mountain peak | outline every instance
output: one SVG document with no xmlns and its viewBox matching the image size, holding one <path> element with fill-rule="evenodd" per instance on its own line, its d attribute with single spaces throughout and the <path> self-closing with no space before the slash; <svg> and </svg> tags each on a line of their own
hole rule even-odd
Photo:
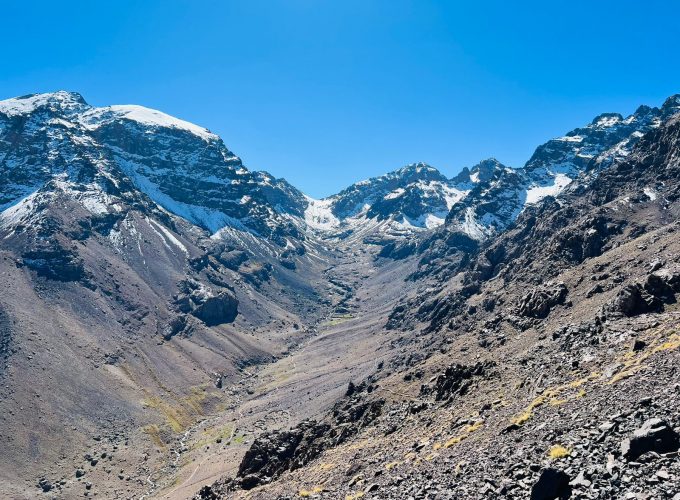
<svg viewBox="0 0 680 500">
<path fill-rule="evenodd" d="M 201 138 L 206 141 L 216 141 L 220 138 L 205 128 L 184 120 L 180 119 L 157 110 L 137 105 L 113 105 L 100 108 L 94 108 L 88 112 L 83 117 L 83 122 L 91 127 L 97 128 L 100 124 L 107 123 L 115 120 L 122 119 L 138 123 L 145 126 L 175 129 L 186 131 Z"/>
<path fill-rule="evenodd" d="M 662 114 L 664 117 L 668 117 L 679 112 L 680 112 L 680 94 L 674 94 L 666 99 L 663 104 L 661 108 Z"/>
<path fill-rule="evenodd" d="M 619 113 L 610 112 L 606 113 L 603 113 L 597 116 L 592 120 L 591 125 L 595 126 L 608 127 L 623 120 L 623 116 Z"/>
<path fill-rule="evenodd" d="M 485 182 L 491 180 L 497 171 L 505 169 L 505 166 L 499 162 L 499 161 L 492 157 L 481 161 L 470 169 L 470 180 L 473 182 Z"/>
<path fill-rule="evenodd" d="M 424 162 L 415 162 L 417 163 L 412 163 L 405 166 L 397 170 L 396 173 L 404 174 L 409 173 L 416 173 L 418 174 L 424 172 L 435 172 L 440 173 L 437 169 L 431 166 Z"/>
<path fill-rule="evenodd" d="M 88 105 L 80 93 L 61 90 L 55 92 L 30 94 L 0 101 L 0 112 L 8 116 L 15 116 L 28 114 L 40 108 L 46 108 L 68 112 L 75 111 L 81 111 Z"/>
</svg>

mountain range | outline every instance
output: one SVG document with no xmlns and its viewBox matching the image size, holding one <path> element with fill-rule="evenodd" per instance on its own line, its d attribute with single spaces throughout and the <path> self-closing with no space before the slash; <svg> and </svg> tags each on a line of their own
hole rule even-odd
<svg viewBox="0 0 680 500">
<path fill-rule="evenodd" d="M 417 163 L 356 183 L 325 199 L 314 199 L 266 172 L 252 171 L 210 130 L 136 104 L 93 107 L 78 93 L 61 91 L 0 100 L 0 287 L 0 443 L 0 493 L 9 498 L 100 496 L 106 498 L 394 498 L 672 498 L 680 474 L 678 422 L 676 294 L 680 292 L 680 259 L 677 227 L 680 193 L 680 95 L 671 96 L 659 107 L 640 106 L 631 116 L 603 113 L 590 123 L 540 145 L 524 165 L 515 169 L 488 158 L 449 179 L 430 164 Z"/>
</svg>

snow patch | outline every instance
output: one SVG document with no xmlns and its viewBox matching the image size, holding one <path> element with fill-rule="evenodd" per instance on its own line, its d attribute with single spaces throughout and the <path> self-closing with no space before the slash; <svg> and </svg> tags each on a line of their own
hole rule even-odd
<svg viewBox="0 0 680 500">
<path fill-rule="evenodd" d="M 565 142 L 581 142 L 583 141 L 583 137 L 579 135 L 574 135 L 572 136 L 564 136 L 557 139 L 558 140 Z"/>
<path fill-rule="evenodd" d="M 155 227 L 162 232 L 165 237 L 169 241 L 178 248 L 188 257 L 189 253 L 187 249 L 183 243 L 178 239 L 166 228 L 162 225 L 155 221 L 147 217 L 147 221 L 150 225 L 153 230 L 155 225 Z M 170 248 L 170 246 L 166 243 L 164 238 L 161 236 L 166 247 Z M 155 232 L 160 235 L 156 230 Z"/>
<path fill-rule="evenodd" d="M 476 220 L 474 210 L 472 207 L 467 207 L 465 213 L 465 219 L 461 226 L 461 230 L 474 239 L 480 241 L 484 239 L 486 235 L 486 231 L 483 225 L 482 225 Z"/>
<path fill-rule="evenodd" d="M 312 228 L 318 230 L 328 230 L 334 228 L 339 225 L 340 222 L 331 210 L 332 200 L 330 199 L 317 200 L 307 196 L 305 196 L 308 202 L 308 205 L 304 213 L 304 218 L 307 225 Z"/>
<path fill-rule="evenodd" d="M 15 225 L 20 223 L 31 214 L 35 206 L 38 193 L 39 192 L 35 191 L 9 205 L 10 206 L 5 205 L 6 208 L 0 213 L 0 227 L 5 227 Z"/>
<path fill-rule="evenodd" d="M 10 117 L 15 116 L 23 115 L 31 113 L 40 107 L 52 104 L 58 105 L 62 107 L 79 107 L 86 106 L 79 100 L 79 96 L 65 91 L 60 91 L 51 93 L 36 94 L 20 97 L 0 101 L 0 112 Z"/>
<path fill-rule="evenodd" d="M 397 189 L 389 193 L 385 196 L 384 197 L 385 200 L 395 199 L 401 196 L 405 193 L 405 189 L 401 188 L 397 188 Z"/>
<path fill-rule="evenodd" d="M 572 182 L 572 179 L 562 173 L 557 173 L 554 178 L 552 185 L 530 187 L 526 192 L 526 199 L 525 204 L 534 204 L 548 196 L 555 196 L 561 192 L 568 184 Z"/>
</svg>

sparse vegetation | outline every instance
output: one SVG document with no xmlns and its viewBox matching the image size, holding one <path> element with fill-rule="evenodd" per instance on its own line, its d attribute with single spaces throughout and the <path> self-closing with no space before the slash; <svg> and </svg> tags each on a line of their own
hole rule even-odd
<svg viewBox="0 0 680 500">
<path fill-rule="evenodd" d="M 557 444 L 551 447 L 548 453 L 549 459 L 558 459 L 566 457 L 570 455 L 570 451 L 565 447 L 561 445 Z"/>
<path fill-rule="evenodd" d="M 303 498 L 310 497 L 323 491 L 323 487 L 319 486 L 314 486 L 311 490 L 301 489 L 299 490 L 298 495 Z"/>
<path fill-rule="evenodd" d="M 444 448 L 449 448 L 459 443 L 465 439 L 471 434 L 483 426 L 483 421 L 479 421 L 465 426 L 460 434 L 449 439 L 443 445 Z"/>
<path fill-rule="evenodd" d="M 147 434 L 151 439 L 156 446 L 161 449 L 165 449 L 166 446 L 161 437 L 161 431 L 157 425 L 148 425 L 142 428 L 143 432 Z"/>
</svg>

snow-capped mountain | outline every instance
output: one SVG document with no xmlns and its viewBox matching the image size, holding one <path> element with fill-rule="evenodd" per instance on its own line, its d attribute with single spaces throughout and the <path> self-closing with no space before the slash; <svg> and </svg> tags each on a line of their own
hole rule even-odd
<svg viewBox="0 0 680 500">
<path fill-rule="evenodd" d="M 263 172 L 252 172 L 245 168 L 239 158 L 228 150 L 220 138 L 206 129 L 160 112 L 139 106 L 111 106 L 99 108 L 88 105 L 78 93 L 62 92 L 30 95 L 0 102 L 0 174 L 5 181 L 0 190 L 0 211 L 42 190 L 58 188 L 78 199 L 90 210 L 102 212 L 112 211 L 110 195 L 142 193 L 164 209 L 214 233 L 227 226 L 237 228 L 283 244 L 286 236 L 303 237 L 297 225 L 293 224 L 288 215 L 302 217 L 306 203 L 305 197 L 285 181 Z"/>
<path fill-rule="evenodd" d="M 424 163 L 415 163 L 386 174 L 355 183 L 337 194 L 322 200 L 311 200 L 306 212 L 306 220 L 311 227 L 318 229 L 339 231 L 343 234 L 361 233 L 380 228 L 384 233 L 398 232 L 410 232 L 433 228 L 442 224 L 452 207 L 467 195 L 475 184 L 474 179 L 448 179 L 435 168 Z"/>
<path fill-rule="evenodd" d="M 484 239 L 502 231 L 512 224 L 525 207 L 536 203 L 547 196 L 556 196 L 575 180 L 596 176 L 598 170 L 628 155 L 640 138 L 647 132 L 658 127 L 664 120 L 680 111 L 680 94 L 667 99 L 661 108 L 641 106 L 632 114 L 625 118 L 617 113 L 607 113 L 599 115 L 587 126 L 575 129 L 563 136 L 549 141 L 538 147 L 523 168 L 512 169 L 496 166 L 452 209 L 447 218 L 447 225 L 454 229 L 461 230 L 477 240 Z"/>
<path fill-rule="evenodd" d="M 680 96 L 669 97 L 660 109 L 643 106 L 627 118 L 615 113 L 600 114 L 591 123 L 540 145 L 522 169 L 508 168 L 494 159 L 485 160 L 450 179 L 425 163 L 411 164 L 387 174 L 358 182 L 328 198 L 316 200 L 306 196 L 283 179 L 277 179 L 265 172 L 252 172 L 209 130 L 151 109 L 133 105 L 92 107 L 78 94 L 62 91 L 49 94 L 36 94 L 0 101 L 0 174 L 5 182 L 0 188 L 0 213 L 18 205 L 23 200 L 56 190 L 76 200 L 98 217 L 113 213 L 121 199 L 133 204 L 148 201 L 218 236 L 222 230 L 244 231 L 286 247 L 290 238 L 300 241 L 311 236 L 338 237 L 377 235 L 393 239 L 445 225 L 450 229 L 462 231 L 478 241 L 499 233 L 512 224 L 525 207 L 562 191 L 575 180 L 596 174 L 598 169 L 628 154 L 640 137 L 680 109 Z"/>
</svg>

